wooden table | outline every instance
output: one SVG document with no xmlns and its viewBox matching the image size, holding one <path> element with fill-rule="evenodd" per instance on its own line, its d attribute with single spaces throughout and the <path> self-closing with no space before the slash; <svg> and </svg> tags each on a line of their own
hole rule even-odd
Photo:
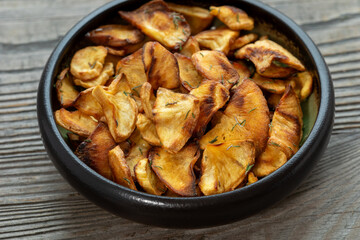
<svg viewBox="0 0 360 240">
<path fill-rule="evenodd" d="M 331 71 L 336 93 L 336 117 L 332 138 L 325 154 L 316 167 L 309 178 L 304 181 L 299 188 L 288 197 L 274 206 L 248 219 L 231 224 L 207 229 L 189 230 L 164 229 L 138 224 L 115 216 L 96 206 L 80 195 L 61 177 L 46 154 L 39 133 L 36 112 L 36 96 L 39 79 L 46 61 L 57 43 L 72 26 L 85 15 L 110 0 L 0 0 L 0 238 L 49 239 L 65 238 L 74 239 L 112 239 L 240 239 L 355 239 L 360 239 L 360 166 L 360 75 L 360 0 L 268 0 L 264 1 L 294 19 L 312 38 L 321 50 Z"/>
</svg>

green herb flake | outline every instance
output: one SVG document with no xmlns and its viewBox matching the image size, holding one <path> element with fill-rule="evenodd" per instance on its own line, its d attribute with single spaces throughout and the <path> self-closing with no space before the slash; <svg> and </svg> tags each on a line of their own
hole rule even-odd
<svg viewBox="0 0 360 240">
<path fill-rule="evenodd" d="M 187 119 L 188 115 L 190 112 L 190 110 L 187 111 L 189 112 L 187 112 L 185 117 L 184 120 Z"/>
<path fill-rule="evenodd" d="M 156 155 L 160 157 L 160 154 L 159 153 L 155 153 Z"/>
<path fill-rule="evenodd" d="M 184 35 L 188 35 L 187 34 L 184 28 L 183 27 L 182 31 Z M 184 40 L 184 42 L 185 42 L 185 41 Z"/>
<path fill-rule="evenodd" d="M 131 183 L 129 179 L 125 177 L 123 178 L 128 184 L 129 186 Z"/>
<path fill-rule="evenodd" d="M 217 136 L 212 140 L 208 142 L 211 143 L 211 144 L 217 141 L 218 136 Z"/>
<path fill-rule="evenodd" d="M 116 120 L 115 119 L 116 127 L 118 127 L 118 121 Z"/>
<path fill-rule="evenodd" d="M 138 148 L 139 150 L 142 155 L 143 155 L 142 149 L 139 147 Z"/>
<path fill-rule="evenodd" d="M 160 166 L 157 166 L 154 165 L 152 166 L 160 169 L 164 169 Z"/>
<path fill-rule="evenodd" d="M 203 57 L 204 57 L 203 53 L 199 52 L 199 54 Z"/>
<path fill-rule="evenodd" d="M 185 83 L 189 86 L 194 89 L 198 87 L 199 87 L 200 83 L 199 82 L 198 86 L 195 87 L 191 85 L 188 81 L 184 81 L 184 83 Z"/>
<path fill-rule="evenodd" d="M 277 66 L 280 67 L 287 68 L 291 67 L 290 66 L 286 64 L 276 60 L 275 59 L 272 63 Z"/>
<path fill-rule="evenodd" d="M 130 144 L 131 146 L 132 142 L 130 139 L 125 140 L 129 143 L 127 144 Z"/>
<path fill-rule="evenodd" d="M 131 97 L 132 93 L 124 91 L 123 92 L 126 96 L 130 95 Z"/>
<path fill-rule="evenodd" d="M 253 111 L 257 109 L 256 107 L 252 109 L 247 113 L 251 113 Z"/>
<path fill-rule="evenodd" d="M 226 150 L 226 151 L 233 147 L 236 148 L 237 147 L 241 147 L 238 145 L 230 145 Z"/>
<path fill-rule="evenodd" d="M 239 14 L 236 15 L 237 21 L 238 22 L 240 22 L 239 15 Z"/>
<path fill-rule="evenodd" d="M 280 145 L 274 142 L 272 142 L 268 143 L 274 146 L 280 147 Z"/>
<path fill-rule="evenodd" d="M 211 70 L 213 66 L 214 65 L 210 65 L 209 70 Z"/>
<path fill-rule="evenodd" d="M 177 37 L 179 40 L 185 43 L 186 41 L 184 39 Z"/>
<path fill-rule="evenodd" d="M 96 60 L 93 64 L 89 63 L 88 64 L 91 70 L 92 69 L 95 67 L 95 66 L 97 62 Z"/>
<path fill-rule="evenodd" d="M 192 113 L 192 116 L 195 120 L 196 117 L 194 113 Z"/>
<path fill-rule="evenodd" d="M 174 102 L 166 103 L 165 106 L 174 105 L 178 103 L 177 101 Z"/>
<path fill-rule="evenodd" d="M 91 139 L 88 139 L 84 140 L 84 142 L 91 143 L 93 141 Z"/>
<path fill-rule="evenodd" d="M 248 174 L 248 173 L 252 168 L 254 165 L 254 164 L 250 165 L 247 165 L 245 175 Z"/>
<path fill-rule="evenodd" d="M 150 169 L 152 166 L 152 160 L 148 160 L 150 161 L 148 162 Z"/>
<path fill-rule="evenodd" d="M 292 152 L 293 150 L 289 145 L 288 147 Z"/>
</svg>

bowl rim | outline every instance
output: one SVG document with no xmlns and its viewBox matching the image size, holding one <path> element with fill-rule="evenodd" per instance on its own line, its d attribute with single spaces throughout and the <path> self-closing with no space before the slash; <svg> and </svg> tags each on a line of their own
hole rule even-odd
<svg viewBox="0 0 360 240">
<path fill-rule="evenodd" d="M 123 194 L 133 196 L 133 200 L 140 203 L 143 202 L 154 207 L 167 207 L 169 203 L 178 203 L 169 207 L 181 209 L 186 205 L 190 204 L 197 208 L 205 204 L 214 204 L 219 200 L 226 198 L 232 198 L 243 199 L 252 196 L 257 196 L 267 188 L 271 190 L 271 185 L 275 182 L 281 181 L 287 174 L 291 174 L 295 166 L 307 153 L 307 149 L 311 146 L 317 145 L 318 137 L 326 135 L 322 127 L 324 124 L 328 125 L 329 121 L 333 121 L 334 101 L 334 94 L 332 82 L 328 68 L 319 50 L 307 34 L 292 20 L 279 11 L 263 3 L 256 0 L 244 0 L 238 2 L 245 2 L 255 7 L 260 8 L 272 15 L 292 30 L 295 35 L 299 37 L 299 41 L 303 42 L 315 64 L 315 69 L 318 74 L 319 84 L 319 92 L 320 100 L 318 113 L 313 127 L 308 137 L 296 154 L 291 158 L 280 168 L 271 174 L 250 185 L 232 191 L 214 195 L 194 197 L 172 197 L 152 195 L 144 192 L 136 191 L 130 189 L 119 185 L 109 180 L 97 173 L 80 160 L 69 147 L 61 136 L 54 119 L 51 102 L 51 92 L 52 82 L 60 63 L 59 59 L 63 59 L 66 51 L 66 48 L 73 39 L 77 38 L 81 29 L 95 18 L 107 11 L 113 11 L 118 5 L 129 1 L 125 0 L 115 0 L 100 7 L 86 16 L 70 29 L 64 36 L 53 51 L 44 69 L 39 86 L 37 106 L 38 118 L 40 128 L 43 141 L 46 146 L 49 146 L 48 140 L 53 138 L 52 142 L 57 142 L 56 151 L 61 151 L 66 154 L 69 158 L 61 163 L 67 168 L 74 167 L 69 174 L 77 177 L 84 184 L 87 180 L 89 185 L 94 184 L 105 188 L 97 190 L 109 197 L 122 198 Z M 49 155 L 52 155 L 50 149 L 46 148 Z M 332 128 L 331 122 L 331 129 L 325 129 L 330 132 Z M 54 145 L 51 150 L 55 150 Z"/>
</svg>

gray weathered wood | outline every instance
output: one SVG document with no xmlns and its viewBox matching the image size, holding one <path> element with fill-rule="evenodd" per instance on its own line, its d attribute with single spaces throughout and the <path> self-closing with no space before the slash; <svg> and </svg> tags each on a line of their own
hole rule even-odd
<svg viewBox="0 0 360 240">
<path fill-rule="evenodd" d="M 335 87 L 336 103 L 336 114 L 334 130 L 330 144 L 324 156 L 310 176 L 297 190 L 284 200 L 254 216 L 232 224 L 208 229 L 186 230 L 176 230 L 162 229 L 139 224 L 114 216 L 96 206 L 80 195 L 66 183 L 56 170 L 46 154 L 39 135 L 36 112 L 36 93 L 39 80 L 44 64 L 59 40 L 75 23 L 88 13 L 110 0 L 54 0 L 0 0 L 0 207 L 0 238 L 49 239 L 99 239 L 236 239 L 240 238 L 251 239 L 357 239 L 360 235 L 360 176 L 357 172 L 360 159 L 360 64 L 360 0 L 297 0 L 269 0 L 263 1 L 291 17 L 307 31 L 322 52 L 331 71 Z"/>
</svg>

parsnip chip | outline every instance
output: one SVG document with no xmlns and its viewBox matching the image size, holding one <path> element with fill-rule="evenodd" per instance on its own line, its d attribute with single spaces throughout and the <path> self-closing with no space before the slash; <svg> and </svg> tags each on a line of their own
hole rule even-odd
<svg viewBox="0 0 360 240">
<path fill-rule="evenodd" d="M 73 103 L 73 106 L 83 113 L 84 113 L 90 116 L 92 116 L 99 121 L 101 117 L 104 116 L 101 106 L 95 98 L 93 97 L 92 92 L 94 88 L 89 88 L 85 90 L 80 92 L 78 96 Z"/>
<path fill-rule="evenodd" d="M 296 84 L 294 80 L 288 80 L 274 79 L 263 77 L 257 73 L 255 73 L 252 78 L 253 81 L 262 89 L 267 91 L 271 93 L 278 94 L 282 94 L 284 93 L 286 88 L 289 84 L 293 87 L 295 87 Z"/>
<path fill-rule="evenodd" d="M 133 88 L 137 89 L 140 86 L 145 82 L 147 81 L 147 78 L 142 58 L 142 54 L 143 50 L 139 48 L 139 50 L 132 54 L 126 57 L 119 61 L 116 67 L 116 74 L 118 75 L 122 73 L 126 75 L 129 85 L 132 90 L 131 92 L 135 95 L 137 95 Z"/>
<path fill-rule="evenodd" d="M 108 52 L 108 54 L 110 54 L 116 56 L 121 57 L 126 55 L 126 50 L 122 49 L 112 48 L 114 47 L 109 47 L 107 46 L 106 48 Z"/>
<path fill-rule="evenodd" d="M 246 79 L 250 77 L 251 73 L 249 69 L 242 61 L 237 61 L 239 62 L 232 62 L 233 67 L 234 67 L 237 72 L 239 76 L 239 80 L 238 81 L 232 88 L 232 90 L 235 90 L 237 86 L 242 83 L 244 79 Z"/>
<path fill-rule="evenodd" d="M 209 30 L 201 32 L 196 35 L 195 34 L 195 38 L 198 42 L 200 46 L 200 47 L 204 47 L 213 50 L 217 50 L 222 52 L 226 55 L 229 53 L 231 44 L 233 43 L 235 39 L 239 36 L 239 32 L 233 31 L 229 29 L 225 29 L 221 28 L 222 29 Z"/>
<path fill-rule="evenodd" d="M 210 195 L 217 194 L 234 190 L 245 178 L 249 170 L 255 161 L 255 149 L 252 141 L 242 141 L 236 140 L 234 141 L 228 141 L 218 145 L 207 145 L 204 151 L 201 163 L 202 174 L 200 178 L 199 187 L 204 195 Z"/>
<path fill-rule="evenodd" d="M 249 185 L 254 183 L 258 181 L 258 179 L 251 170 L 248 174 L 248 180 L 246 185 Z"/>
<path fill-rule="evenodd" d="M 145 192 L 156 195 L 162 195 L 167 189 L 167 188 L 164 183 L 162 183 L 155 173 L 153 171 L 151 168 L 149 160 L 147 158 L 143 158 L 136 164 L 135 169 L 134 168 L 136 180 L 143 189 Z"/>
<path fill-rule="evenodd" d="M 66 108 L 67 107 L 71 106 L 73 102 L 77 97 L 79 93 L 75 88 L 73 84 L 72 79 L 68 72 L 69 72 L 69 68 L 65 68 L 59 75 L 55 85 L 56 88 L 58 101 L 60 102 L 61 106 Z"/>
<path fill-rule="evenodd" d="M 202 80 L 202 76 L 198 73 L 190 58 L 187 57 L 181 54 L 175 53 L 174 55 L 176 58 L 178 63 L 180 76 L 180 80 L 183 87 L 189 91 L 198 87 L 200 84 Z"/>
<path fill-rule="evenodd" d="M 200 7 L 182 5 L 168 2 L 167 4 L 170 10 L 177 12 L 183 15 L 190 26 L 191 32 L 192 35 L 196 34 L 202 31 L 208 27 L 211 23 L 213 19 L 213 17 L 209 12 L 208 10 Z"/>
<path fill-rule="evenodd" d="M 180 53 L 187 57 L 191 58 L 193 53 L 200 51 L 200 47 L 198 42 L 197 41 L 195 37 L 191 36 L 190 36 L 184 45 L 183 44 L 181 51 L 180 49 Z"/>
<path fill-rule="evenodd" d="M 110 53 L 108 53 L 105 59 L 105 63 L 103 64 L 112 63 L 114 67 L 115 70 L 115 66 L 116 68 L 118 62 L 123 58 L 122 56 L 114 55 Z"/>
<path fill-rule="evenodd" d="M 311 73 L 307 71 L 303 72 L 301 72 L 290 78 L 289 81 L 296 83 L 293 85 L 292 86 L 299 97 L 300 101 L 304 101 L 312 92 L 313 85 L 313 81 Z"/>
<path fill-rule="evenodd" d="M 187 94 L 176 93 L 170 90 L 163 88 L 159 88 L 157 92 L 157 96 L 153 110 L 155 126 L 160 140 L 166 150 L 175 153 L 181 150 L 191 136 L 199 118 L 200 108 L 199 100 L 194 96 Z"/>
<path fill-rule="evenodd" d="M 201 137 L 205 132 L 207 125 L 215 113 L 216 112 L 225 105 L 229 98 L 229 91 L 221 84 L 213 81 L 209 81 L 202 84 L 197 88 L 191 91 L 190 94 L 195 96 L 199 99 L 200 103 L 200 115 L 196 126 L 194 130 L 193 135 L 196 139 L 197 138 Z"/>
<path fill-rule="evenodd" d="M 203 50 L 193 54 L 192 59 L 193 64 L 194 63 L 195 67 L 200 74 L 206 79 L 211 80 L 222 83 L 228 90 L 235 84 L 239 81 L 239 74 L 223 53 L 218 51 L 213 51 Z"/>
<path fill-rule="evenodd" d="M 154 105 L 155 99 L 151 84 L 147 82 L 145 82 L 142 86 L 140 90 L 140 97 L 141 101 L 146 117 L 152 120 L 153 120 L 153 115 L 152 110 Z"/>
<path fill-rule="evenodd" d="M 165 2 L 161 0 L 153 0 L 143 5 L 139 8 L 133 11 L 129 12 L 123 11 L 119 11 L 120 16 L 124 19 L 128 21 L 133 25 L 138 28 L 145 34 L 151 38 L 159 42 L 165 46 L 172 49 L 178 49 L 187 39 L 190 35 L 190 26 L 182 15 L 171 11 L 167 6 Z"/>
<path fill-rule="evenodd" d="M 230 117 L 224 114 L 220 114 L 218 117 L 218 123 L 202 137 L 199 142 L 201 149 L 205 149 L 208 144 L 219 144 L 223 143 L 227 141 L 236 140 L 244 140 L 251 139 L 251 134 L 244 126 L 246 122 L 245 119 L 239 119 L 236 117 Z"/>
<path fill-rule="evenodd" d="M 130 142 L 131 145 L 128 156 L 126 157 L 126 161 L 129 167 L 133 179 L 135 179 L 135 176 L 134 169 L 136 165 L 141 159 L 149 157 L 148 156 L 148 154 L 151 147 L 148 142 L 141 138 L 140 130 L 136 129 L 127 141 Z"/>
<path fill-rule="evenodd" d="M 269 118 L 269 111 L 266 100 L 262 93 L 260 89 L 254 82 L 249 79 L 245 79 L 239 86 L 231 98 L 224 112 L 228 116 L 232 118 L 243 119 L 244 123 L 243 124 L 244 128 L 250 132 L 251 138 L 249 139 L 253 140 L 256 151 L 256 155 L 259 155 L 265 148 L 268 136 L 270 119 Z"/>
<path fill-rule="evenodd" d="M 108 152 L 109 165 L 112 173 L 112 174 L 114 181 L 119 184 L 134 190 L 138 190 L 137 189 L 133 180 L 131 174 L 129 167 L 127 164 L 125 157 L 123 152 L 119 146 L 117 146 Z"/>
<path fill-rule="evenodd" d="M 230 48 L 231 50 L 235 50 L 240 48 L 244 46 L 249 43 L 256 41 L 258 39 L 258 35 L 254 33 L 250 33 L 239 37 L 231 44 Z"/>
<path fill-rule="evenodd" d="M 269 133 L 269 139 L 265 151 L 257 158 L 255 166 L 253 170 L 256 176 L 261 177 L 268 175 L 280 167 L 298 151 L 300 142 L 302 135 L 302 112 L 299 100 L 296 94 L 293 90 L 291 86 L 288 86 L 277 107 L 274 114 Z"/>
<path fill-rule="evenodd" d="M 75 53 L 71 61 L 70 65 L 70 69 L 71 73 L 75 78 L 83 80 L 90 80 L 95 78 L 99 76 L 102 71 L 104 62 L 105 62 L 105 58 L 107 54 L 107 49 L 102 46 L 90 46 L 79 50 Z"/>
<path fill-rule="evenodd" d="M 93 79 L 87 80 L 86 81 L 79 79 L 74 79 L 75 86 L 76 85 L 81 86 L 85 88 L 89 88 L 97 86 L 103 86 L 109 80 L 112 75 L 114 75 L 114 68 L 112 63 L 110 62 L 109 62 L 105 64 L 102 71 L 99 76 Z"/>
<path fill-rule="evenodd" d="M 111 170 L 109 165 L 108 154 L 109 151 L 116 146 L 116 144 L 112 137 L 106 124 L 101 122 L 100 122 L 89 138 L 82 142 L 76 150 L 75 153 L 79 158 L 81 160 L 91 168 L 101 175 L 108 179 L 112 179 L 112 175 Z"/>
<path fill-rule="evenodd" d="M 180 83 L 179 68 L 177 61 L 174 55 L 165 48 L 158 42 L 147 42 L 143 48 L 143 60 L 148 81 L 152 86 L 155 90 L 161 87 L 172 89 L 179 87 Z"/>
<path fill-rule="evenodd" d="M 70 131 L 84 137 L 88 137 L 95 129 L 97 125 L 97 122 L 96 122 L 90 118 L 90 116 L 83 113 L 79 111 L 75 111 L 71 112 L 63 108 L 60 109 L 55 112 L 55 119 L 57 124 Z"/>
<path fill-rule="evenodd" d="M 140 132 L 143 139 L 153 146 L 161 146 L 161 144 L 160 140 L 156 131 L 155 125 L 152 120 L 148 118 L 143 114 L 138 114 L 137 119 L 136 125 Z"/>
<path fill-rule="evenodd" d="M 274 109 L 276 108 L 282 96 L 282 94 L 271 94 L 267 99 L 268 105 Z"/>
<path fill-rule="evenodd" d="M 254 22 L 253 18 L 249 17 L 246 12 L 238 8 L 231 6 L 222 6 L 218 7 L 214 6 L 210 6 L 210 14 L 214 16 L 215 16 L 228 27 L 233 30 L 252 30 L 254 27 Z"/>
<path fill-rule="evenodd" d="M 182 196 L 196 196 L 196 178 L 193 169 L 195 163 L 199 157 L 200 153 L 197 145 L 192 143 L 186 146 L 181 150 L 174 154 L 171 153 L 162 148 L 157 147 L 152 150 L 149 155 L 149 159 L 151 163 L 152 168 L 156 174 L 165 185 L 170 189 L 176 193 Z"/>
<path fill-rule="evenodd" d="M 127 139 L 135 129 L 136 117 L 138 113 L 137 107 L 135 101 L 129 96 L 125 94 L 115 94 L 115 95 L 105 91 L 100 85 L 94 88 L 92 93 L 102 107 L 105 116 L 111 133 L 114 139 L 117 143 L 121 142 Z"/>
<path fill-rule="evenodd" d="M 270 40 L 259 40 L 254 43 L 246 45 L 242 48 L 235 52 L 235 57 L 241 59 L 247 58 L 251 60 L 254 64 L 258 73 L 262 76 L 266 77 L 275 78 L 282 78 L 287 77 L 292 74 L 297 70 L 300 71 L 304 71 L 305 69 L 304 65 L 295 57 L 287 50 L 278 44 Z"/>
<path fill-rule="evenodd" d="M 98 45 L 102 45 L 114 47 L 122 47 L 130 44 L 134 44 L 139 43 L 144 39 L 144 35 L 137 29 L 136 29 L 131 26 L 127 25 L 112 24 L 110 25 L 103 25 L 88 33 L 85 36 L 93 42 Z"/>
</svg>

